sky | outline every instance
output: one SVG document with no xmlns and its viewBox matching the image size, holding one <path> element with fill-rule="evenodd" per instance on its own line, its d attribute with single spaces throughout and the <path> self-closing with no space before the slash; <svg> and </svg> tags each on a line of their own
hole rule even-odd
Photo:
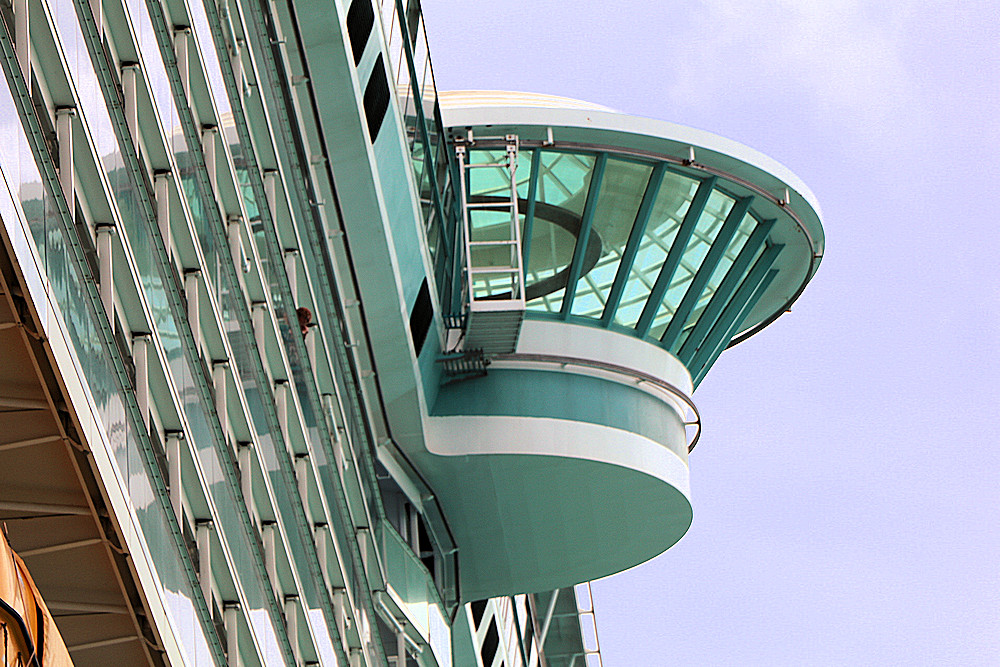
<svg viewBox="0 0 1000 667">
<path fill-rule="evenodd" d="M 434 0 L 423 3 L 438 89 L 499 89 L 549 93 L 595 102 L 629 113 L 704 129 L 756 148 L 789 167 L 813 189 L 822 207 L 828 246 L 820 270 L 789 314 L 722 356 L 695 394 L 705 430 L 690 460 L 694 523 L 680 543 L 652 561 L 593 584 L 600 642 L 606 667 L 653 665 L 1000 665 L 1000 215 L 1000 19 L 994 2 L 676 0 L 600 2 Z"/>
</svg>

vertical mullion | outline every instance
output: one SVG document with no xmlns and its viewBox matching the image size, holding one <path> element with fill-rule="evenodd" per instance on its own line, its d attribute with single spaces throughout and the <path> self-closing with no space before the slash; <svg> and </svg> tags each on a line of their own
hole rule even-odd
<svg viewBox="0 0 1000 667">
<path fill-rule="evenodd" d="M 676 270 L 679 265 L 689 241 L 706 206 L 715 184 L 715 176 L 705 179 L 699 186 L 689 206 L 688 210 L 676 235 L 659 274 L 650 293 L 636 326 L 636 332 L 641 338 L 646 335 Z"/>
<path fill-rule="evenodd" d="M 707 334 L 746 272 L 749 268 L 756 253 L 766 242 L 767 237 L 776 221 L 772 219 L 758 223 L 716 290 L 696 324 L 681 347 L 677 356 L 684 363 L 690 360 Z"/>
<path fill-rule="evenodd" d="M 722 342 L 706 361 L 696 374 L 693 384 L 696 388 L 703 379 L 720 354 L 725 350 L 729 342 L 736 334 L 751 311 L 778 273 L 778 269 L 772 269 L 764 278 L 736 320 L 730 328 Z"/>
<path fill-rule="evenodd" d="M 539 176 L 541 156 L 542 150 L 539 148 L 534 150 L 531 162 L 524 227 L 522 234 L 522 266 L 526 273 L 529 259 L 536 201 L 537 189 Z"/>
<path fill-rule="evenodd" d="M 730 211 L 719 232 L 714 239 L 711 246 L 672 317 L 661 339 L 661 345 L 672 352 L 676 351 L 675 347 L 679 336 L 705 288 L 747 213 L 753 200 L 752 195 L 737 200 Z"/>
<path fill-rule="evenodd" d="M 650 177 L 638 211 L 615 278 L 608 296 L 604 311 L 601 319 L 603 326 L 607 327 L 613 321 L 628 279 L 661 187 L 666 164 L 661 162 L 656 165 Z"/>
<path fill-rule="evenodd" d="M 607 153 L 601 153 L 598 157 L 590 182 L 582 219 L 581 227 L 567 280 L 560 316 L 565 319 L 570 312 L 576 291 L 576 284 L 580 277 L 584 258 L 587 248 L 595 210 L 598 193 L 600 189 L 607 161 Z"/>
<path fill-rule="evenodd" d="M 716 321 L 687 367 L 695 375 L 707 364 L 715 359 L 735 332 L 733 327 L 738 327 L 746 316 L 743 311 L 747 309 L 747 305 L 751 299 L 756 300 L 754 296 L 769 270 L 784 246 L 779 243 L 767 248 L 758 259 Z"/>
</svg>

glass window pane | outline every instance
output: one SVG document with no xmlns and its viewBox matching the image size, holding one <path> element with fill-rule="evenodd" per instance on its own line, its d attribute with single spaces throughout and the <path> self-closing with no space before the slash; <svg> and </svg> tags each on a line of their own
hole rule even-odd
<svg viewBox="0 0 1000 667">
<path fill-rule="evenodd" d="M 602 316 L 605 304 L 618 270 L 619 265 L 652 171 L 652 165 L 616 159 L 609 159 L 606 166 L 593 217 L 589 243 L 600 242 L 600 254 L 592 268 L 584 264 L 581 278 L 577 284 L 572 309 L 574 315 L 598 318 Z"/>
<path fill-rule="evenodd" d="M 648 336 L 659 339 L 684 296 L 691 281 L 701 265 L 732 206 L 736 200 L 715 189 L 710 196 L 691 237 L 687 244 L 683 255 L 653 321 Z"/>
<path fill-rule="evenodd" d="M 596 159 L 593 155 L 543 151 L 540 162 L 530 254 L 525 278 L 528 309 L 546 312 L 559 312 L 564 294 L 568 271 L 582 223 L 582 216 Z"/>
<path fill-rule="evenodd" d="M 636 325 L 669 250 L 697 189 L 699 181 L 668 170 L 665 174 L 644 235 L 631 268 L 615 318 L 617 324 L 632 328 Z"/>
</svg>

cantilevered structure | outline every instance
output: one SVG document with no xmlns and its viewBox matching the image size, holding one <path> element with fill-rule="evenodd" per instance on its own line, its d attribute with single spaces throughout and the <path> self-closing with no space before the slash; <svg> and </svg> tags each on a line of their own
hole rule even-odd
<svg viewBox="0 0 1000 667">
<path fill-rule="evenodd" d="M 749 148 L 710 134 L 562 98 L 516 93 L 436 93 L 419 2 L 384 0 L 14 0 L 0 6 L 0 292 L 0 518 L 8 542 L 0 621 L 16 632 L 21 662 L 52 665 L 63 645 L 75 665 L 368 665 L 577 667 L 601 662 L 588 582 L 650 559 L 681 539 L 692 519 L 688 457 L 702 430 L 692 393 L 723 350 L 763 329 L 796 300 L 818 267 L 824 243 L 818 206 L 808 189 L 787 169 Z"/>
</svg>

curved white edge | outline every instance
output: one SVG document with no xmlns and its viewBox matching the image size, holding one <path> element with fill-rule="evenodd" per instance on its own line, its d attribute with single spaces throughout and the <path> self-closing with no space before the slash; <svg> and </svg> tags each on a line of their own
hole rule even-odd
<svg viewBox="0 0 1000 667">
<path fill-rule="evenodd" d="M 781 181 L 800 195 L 813 210 L 819 221 L 823 217 L 817 198 L 808 186 L 785 165 L 757 150 L 733 140 L 709 132 L 670 122 L 625 114 L 597 107 L 559 106 L 557 97 L 548 107 L 540 104 L 528 105 L 518 99 L 518 93 L 484 92 L 479 99 L 470 91 L 443 91 L 438 96 L 443 121 L 446 127 L 492 125 L 532 125 L 573 127 L 645 135 L 715 152 L 739 160 Z M 699 155 L 698 161 L 705 162 Z"/>
<path fill-rule="evenodd" d="M 634 470 L 663 481 L 681 492 L 690 503 L 689 469 L 686 461 L 666 447 L 644 436 L 608 426 L 553 418 L 505 416 L 468 416 L 430 417 L 427 421 L 428 447 L 431 452 L 443 456 L 488 455 L 536 455 L 562 457 L 604 463 Z M 683 429 L 679 429 L 679 437 L 684 438 Z"/>
<path fill-rule="evenodd" d="M 516 351 L 521 354 L 544 354 L 574 357 L 623 366 L 660 379 L 682 390 L 689 398 L 694 389 L 689 371 L 676 357 L 666 350 L 641 339 L 596 326 L 589 326 L 557 321 L 525 319 L 523 323 Z"/>
</svg>

